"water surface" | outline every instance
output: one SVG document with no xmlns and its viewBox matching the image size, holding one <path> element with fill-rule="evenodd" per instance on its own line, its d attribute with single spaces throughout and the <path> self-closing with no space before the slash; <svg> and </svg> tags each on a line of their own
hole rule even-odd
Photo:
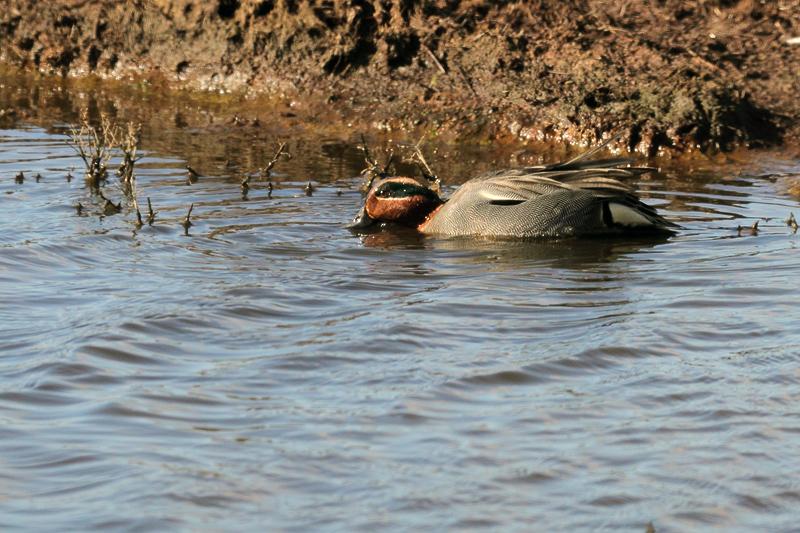
<svg viewBox="0 0 800 533">
<path fill-rule="evenodd" d="M 174 120 L 146 127 L 137 175 L 141 202 L 148 196 L 158 212 L 155 224 L 137 229 L 129 206 L 108 217 L 80 179 L 79 161 L 64 140 L 77 103 L 69 99 L 51 119 L 9 121 L 0 132 L 0 523 L 3 530 L 380 530 L 453 529 L 642 531 L 650 521 L 659 530 L 789 531 L 795 528 L 800 496 L 800 389 L 797 273 L 799 240 L 782 220 L 800 208 L 767 173 L 800 173 L 800 164 L 775 156 L 744 167 L 666 170 L 635 183 L 643 197 L 685 228 L 670 239 L 526 243 L 433 239 L 402 233 L 354 235 L 342 228 L 358 209 L 362 157 L 352 138 L 290 137 L 291 160 L 277 164 L 272 198 L 260 182 L 242 199 L 240 174 L 269 160 L 279 138 L 256 130 L 199 130 Z M 480 147 L 448 147 L 454 158 L 430 157 L 449 185 L 502 162 L 479 158 Z M 6 87 L 6 104 L 24 91 L 23 108 L 31 102 L 26 87 Z M 195 205 L 188 237 L 179 224 L 191 202 Z M 186 185 L 187 162 L 204 174 L 196 184 Z M 761 218 L 758 236 L 735 231 Z M 122 198 L 113 178 L 105 195 Z M 12 177 L 22 169 L 27 179 L 20 185 Z M 302 191 L 310 180 L 316 188 L 312 197 Z"/>
</svg>

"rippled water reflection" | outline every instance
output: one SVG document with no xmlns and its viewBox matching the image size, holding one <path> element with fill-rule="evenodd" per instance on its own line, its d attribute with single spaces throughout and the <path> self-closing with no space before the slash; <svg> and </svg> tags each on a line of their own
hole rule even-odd
<svg viewBox="0 0 800 533">
<path fill-rule="evenodd" d="M 65 171 L 79 162 L 64 141 L 65 124 L 56 121 L 45 129 L 22 122 L 0 133 L 0 527 L 57 530 L 104 528 L 162 530 L 362 529 L 483 528 L 554 530 L 642 530 L 651 520 L 658 530 L 794 530 L 800 496 L 797 295 L 798 239 L 781 221 L 799 206 L 772 181 L 738 170 L 664 172 L 637 184 L 649 201 L 686 227 L 678 236 L 660 242 L 619 240 L 524 243 L 432 239 L 406 234 L 353 235 L 342 228 L 358 208 L 361 156 L 350 142 L 339 140 L 292 141 L 293 160 L 279 165 L 272 199 L 260 185 L 243 201 L 237 173 L 273 152 L 275 139 L 234 133 L 209 144 L 206 133 L 175 126 L 146 133 L 137 182 L 159 212 L 155 226 L 135 230 L 131 212 L 103 218 L 79 178 L 66 182 Z M 776 160 L 760 164 L 760 171 L 799 172 L 800 164 Z M 737 237 L 735 228 L 766 216 L 760 235 Z M 187 187 L 183 166 L 200 159 L 203 178 Z M 194 201 L 194 224 L 187 238 L 178 222 Z M 441 160 L 437 166 L 454 174 L 471 169 Z M 309 179 L 318 187 L 310 198 L 302 192 Z M 20 169 L 28 176 L 22 185 L 12 179 Z"/>
</svg>

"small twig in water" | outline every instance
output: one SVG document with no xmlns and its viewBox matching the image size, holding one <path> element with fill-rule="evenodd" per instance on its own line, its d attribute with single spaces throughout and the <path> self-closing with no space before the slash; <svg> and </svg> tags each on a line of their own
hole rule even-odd
<svg viewBox="0 0 800 533">
<path fill-rule="evenodd" d="M 135 156 L 138 149 L 140 126 L 128 123 L 128 135 L 122 146 L 123 154 L 123 162 L 118 172 L 120 177 L 120 185 L 123 193 L 131 202 L 134 208 L 136 215 L 136 220 L 135 225 L 137 230 L 143 226 L 141 211 L 138 204 L 138 194 L 135 176 L 133 172 L 135 163 L 140 159 Z"/>
<path fill-rule="evenodd" d="M 147 198 L 148 210 L 148 214 L 147 219 L 148 225 L 152 225 L 155 219 L 156 213 L 153 209 L 152 206 L 151 202 L 150 197 Z"/>
<path fill-rule="evenodd" d="M 390 169 L 394 162 L 395 155 L 393 150 L 391 149 L 390 148 L 389 155 L 389 156 L 385 164 L 381 173 L 381 174 L 385 176 L 389 174 Z"/>
<path fill-rule="evenodd" d="M 200 175 L 197 171 L 187 164 L 185 167 L 187 170 L 187 185 L 193 184 L 197 182 Z"/>
<path fill-rule="evenodd" d="M 137 229 L 142 227 L 143 225 L 141 212 L 138 203 L 137 193 L 134 179 L 132 179 L 129 185 L 129 193 L 136 215 L 136 224 Z"/>
<path fill-rule="evenodd" d="M 288 159 L 291 159 L 291 155 L 285 151 L 286 142 L 281 142 L 279 146 L 277 151 L 269 163 L 263 168 L 258 170 L 262 180 L 268 178 L 272 169 L 282 155 L 283 156 Z"/>
<path fill-rule="evenodd" d="M 424 134 L 414 147 L 414 155 L 412 159 L 419 166 L 420 170 L 427 181 L 431 184 L 431 187 L 438 195 L 441 191 L 441 182 L 438 176 L 433 171 L 427 161 L 421 149 L 421 146 L 424 140 Z"/>
<path fill-rule="evenodd" d="M 741 237 L 744 231 L 748 231 L 750 235 L 757 236 L 759 232 L 759 221 L 755 221 L 753 225 L 750 227 L 737 226 L 737 235 Z"/>
<path fill-rule="evenodd" d="M 793 212 L 792 212 L 787 220 L 785 221 L 787 225 L 788 226 L 792 228 L 793 234 L 796 234 L 798 230 L 798 223 Z"/>
<path fill-rule="evenodd" d="M 104 195 L 99 189 L 97 193 L 100 197 L 104 201 L 103 210 L 104 215 L 109 216 L 116 214 L 120 212 L 122 208 L 121 203 L 115 204 Z"/>
<path fill-rule="evenodd" d="M 129 192 L 130 186 L 134 179 L 134 165 L 142 157 L 137 157 L 137 152 L 141 138 L 141 124 L 136 124 L 130 121 L 127 125 L 125 137 L 120 144 L 120 148 L 123 153 L 123 160 L 117 172 L 120 178 L 124 191 Z"/>
<path fill-rule="evenodd" d="M 361 135 L 362 145 L 362 149 L 365 155 L 366 168 L 362 170 L 360 174 L 366 177 L 360 189 L 363 195 L 370 190 L 375 179 L 386 177 L 394 161 L 394 153 L 390 150 L 388 159 L 386 163 L 382 168 L 372 156 L 369 149 L 363 134 Z"/>
<path fill-rule="evenodd" d="M 182 225 L 185 231 L 185 235 L 188 235 L 189 228 L 193 225 L 190 218 L 193 208 L 193 202 L 190 206 L 188 211 L 181 225 Z"/>
<path fill-rule="evenodd" d="M 361 148 L 364 153 L 365 161 L 368 168 L 376 167 L 377 163 L 374 158 L 372 158 L 365 136 L 361 133 L 361 138 L 362 144 Z"/>
<path fill-rule="evenodd" d="M 309 181 L 305 187 L 304 190 L 306 196 L 312 196 L 313 192 L 314 192 L 314 188 L 311 182 Z"/>
</svg>

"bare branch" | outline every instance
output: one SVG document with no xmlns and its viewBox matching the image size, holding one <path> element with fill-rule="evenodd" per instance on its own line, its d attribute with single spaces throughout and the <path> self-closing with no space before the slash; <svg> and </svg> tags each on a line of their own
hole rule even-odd
<svg viewBox="0 0 800 533">
<path fill-rule="evenodd" d="M 262 180 L 268 178 L 272 169 L 282 155 L 288 159 L 292 158 L 291 155 L 284 151 L 286 144 L 285 142 L 281 142 L 279 146 L 277 151 L 269 163 L 263 168 L 258 170 Z"/>
<path fill-rule="evenodd" d="M 121 136 L 121 131 L 107 114 L 101 114 L 100 128 L 93 126 L 89 120 L 88 110 L 84 109 L 81 114 L 79 127 L 72 128 L 70 143 L 84 162 L 86 169 L 86 179 L 92 189 L 97 190 L 100 184 L 107 177 L 107 164 L 113 154 L 113 150 L 119 145 L 118 140 Z"/>
<path fill-rule="evenodd" d="M 441 182 L 437 175 L 433 171 L 427 161 L 421 149 L 421 146 L 424 140 L 425 136 L 423 135 L 414 147 L 414 153 L 412 160 L 418 165 L 423 176 L 426 180 L 430 182 L 432 188 L 437 194 L 441 192 Z"/>
</svg>

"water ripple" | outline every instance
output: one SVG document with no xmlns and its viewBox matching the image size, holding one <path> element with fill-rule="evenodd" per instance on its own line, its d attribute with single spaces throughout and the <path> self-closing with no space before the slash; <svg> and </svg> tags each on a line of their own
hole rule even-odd
<svg viewBox="0 0 800 533">
<path fill-rule="evenodd" d="M 0 131 L 0 256 L 0 528 L 35 530 L 262 530 L 266 519 L 272 529 L 456 529 L 641 530 L 651 521 L 656 530 L 793 530 L 800 493 L 800 469 L 793 458 L 800 426 L 796 411 L 800 345 L 793 277 L 800 267 L 797 238 L 782 221 L 800 206 L 756 174 L 798 168 L 795 161 L 766 160 L 765 169 L 721 169 L 689 175 L 677 168 L 637 184 L 653 204 L 686 227 L 673 238 L 522 243 L 426 238 L 409 231 L 356 236 L 343 229 L 357 207 L 363 154 L 347 139 L 299 140 L 275 174 L 272 198 L 258 180 L 243 200 L 238 173 L 271 157 L 274 139 L 237 131 L 225 136 L 173 127 L 173 112 L 160 128 L 146 128 L 138 178 L 141 204 L 148 196 L 158 212 L 154 226 L 135 227 L 132 207 L 108 217 L 79 177 L 67 182 L 66 171 L 80 162 L 65 142 L 63 123 Z M 438 161 L 449 174 L 469 175 L 475 166 L 458 156 Z M 205 174 L 196 184 L 186 185 L 183 167 L 190 162 Z M 736 227 L 760 220 L 760 234 L 738 236 Z M 20 170 L 44 179 L 16 184 L 10 177 Z M 190 203 L 195 205 L 188 237 L 180 223 Z M 309 179 L 318 187 L 310 198 L 302 190 Z M 105 193 L 120 200 L 113 178 Z M 0 101 L 10 98 L 7 86 L 0 85 Z"/>
</svg>

